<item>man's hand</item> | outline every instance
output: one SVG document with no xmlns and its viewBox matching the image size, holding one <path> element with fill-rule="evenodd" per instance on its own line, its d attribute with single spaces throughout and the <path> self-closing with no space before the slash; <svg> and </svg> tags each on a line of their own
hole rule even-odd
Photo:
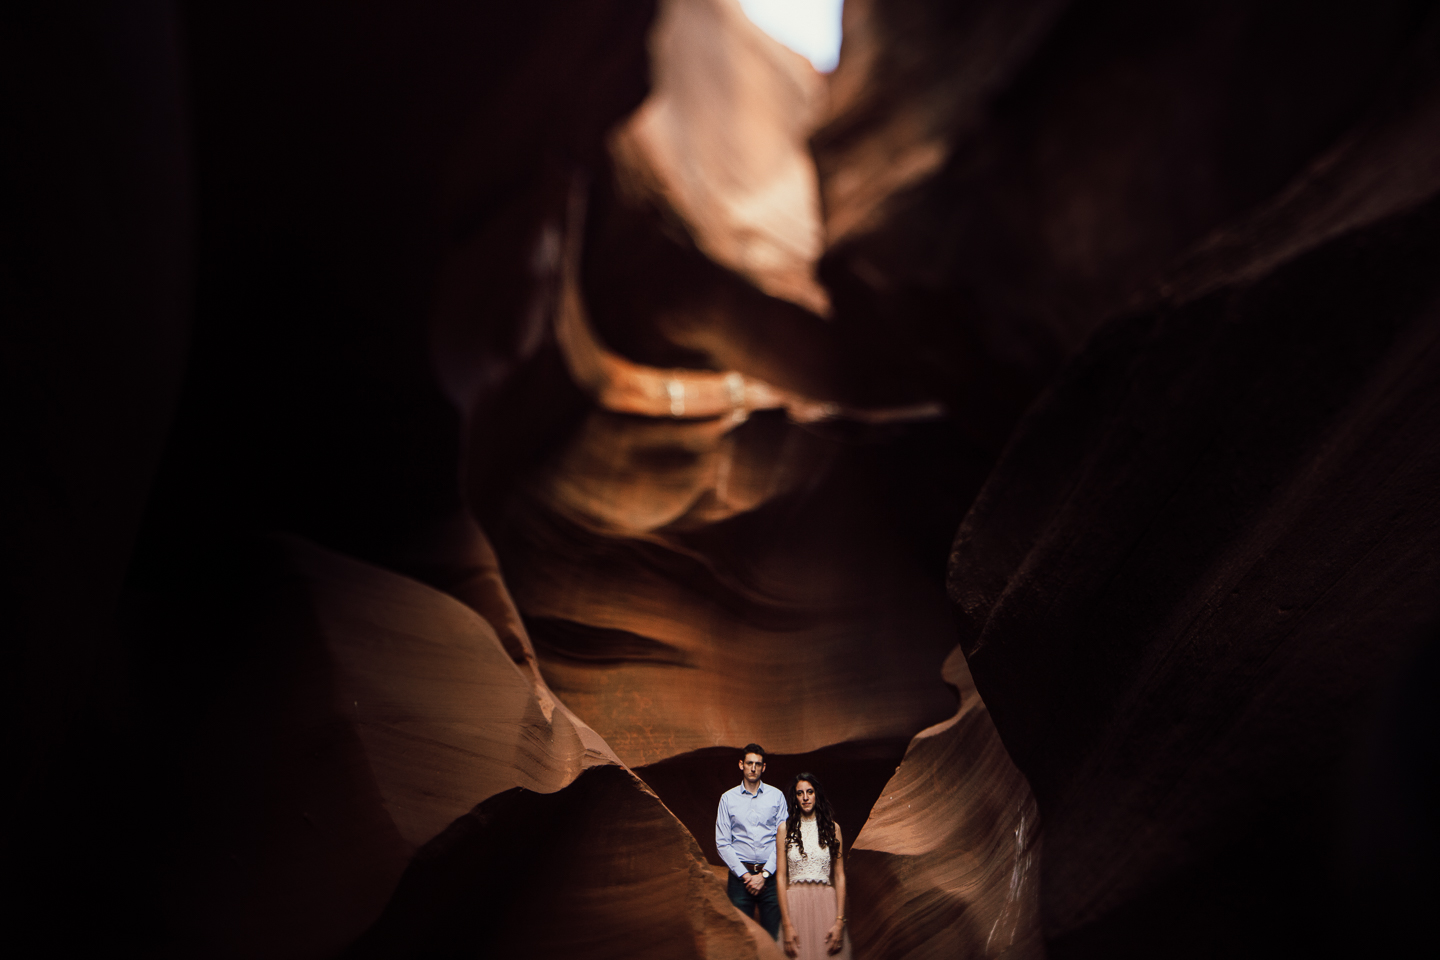
<svg viewBox="0 0 1440 960">
<path fill-rule="evenodd" d="M 747 873 L 743 881 L 748 891 L 753 895 L 758 895 L 763 888 L 765 881 L 762 875 L 758 873 Z"/>
</svg>

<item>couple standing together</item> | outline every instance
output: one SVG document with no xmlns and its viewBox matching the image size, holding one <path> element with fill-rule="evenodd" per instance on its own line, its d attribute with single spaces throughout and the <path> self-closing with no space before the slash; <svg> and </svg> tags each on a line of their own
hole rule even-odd
<svg viewBox="0 0 1440 960">
<path fill-rule="evenodd" d="M 816 960 L 833 954 L 849 960 L 851 952 L 844 928 L 845 879 L 842 852 L 843 836 L 820 784 L 811 773 L 797 774 L 786 793 L 762 783 L 766 751 L 754 743 L 747 745 L 740 763 L 742 785 L 725 792 L 720 799 L 716 824 L 716 847 L 728 871 L 727 892 L 732 903 L 749 917 L 759 905 L 761 925 L 775 938 L 783 925 L 783 946 L 788 956 Z"/>
</svg>

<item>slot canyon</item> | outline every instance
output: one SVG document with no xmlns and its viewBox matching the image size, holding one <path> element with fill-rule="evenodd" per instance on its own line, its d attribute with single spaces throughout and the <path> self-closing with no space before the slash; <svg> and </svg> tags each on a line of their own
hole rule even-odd
<svg viewBox="0 0 1440 960">
<path fill-rule="evenodd" d="M 0 14 L 7 95 L 3 140 L 4 664 L 6 954 L 283 959 L 495 957 L 779 960 L 783 949 L 730 903 L 715 839 L 716 805 L 747 742 L 770 749 L 767 784 L 809 769 L 824 780 L 847 842 L 848 936 L 860 960 L 1412 956 L 1431 940 L 1440 825 L 1440 2 L 846 0 L 838 66 L 825 73 L 750 22 L 737 0 L 56 1 Z"/>
</svg>

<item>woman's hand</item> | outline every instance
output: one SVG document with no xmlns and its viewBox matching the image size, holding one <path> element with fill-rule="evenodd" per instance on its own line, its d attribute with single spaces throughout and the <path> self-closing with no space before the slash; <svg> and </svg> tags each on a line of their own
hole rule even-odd
<svg viewBox="0 0 1440 960">
<path fill-rule="evenodd" d="M 787 922 L 784 925 L 782 933 L 783 945 L 786 954 L 791 957 L 797 957 L 799 948 L 798 938 L 792 925 Z"/>
<path fill-rule="evenodd" d="M 837 920 L 826 936 L 826 945 L 828 954 L 837 954 L 842 948 L 844 940 L 844 925 L 842 921 Z"/>
</svg>

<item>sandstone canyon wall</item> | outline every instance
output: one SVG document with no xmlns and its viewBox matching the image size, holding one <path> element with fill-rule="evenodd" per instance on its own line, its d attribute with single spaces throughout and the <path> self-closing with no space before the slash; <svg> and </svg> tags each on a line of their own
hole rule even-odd
<svg viewBox="0 0 1440 960">
<path fill-rule="evenodd" d="M 827 77 L 759 31 L 732 0 L 552 0 L 523 4 L 364 2 L 55 5 L 6 15 L 5 247 L 6 535 L 7 906 L 13 938 L 70 954 L 127 948 L 155 956 L 779 958 L 780 948 L 728 903 L 713 841 L 714 806 L 748 740 L 771 749 L 770 783 L 810 768 L 828 784 L 850 848 L 850 932 L 859 958 L 1353 955 L 1399 952 L 1433 900 L 1440 457 L 1440 14 L 1433 3 L 848 0 L 841 65 Z"/>
</svg>

